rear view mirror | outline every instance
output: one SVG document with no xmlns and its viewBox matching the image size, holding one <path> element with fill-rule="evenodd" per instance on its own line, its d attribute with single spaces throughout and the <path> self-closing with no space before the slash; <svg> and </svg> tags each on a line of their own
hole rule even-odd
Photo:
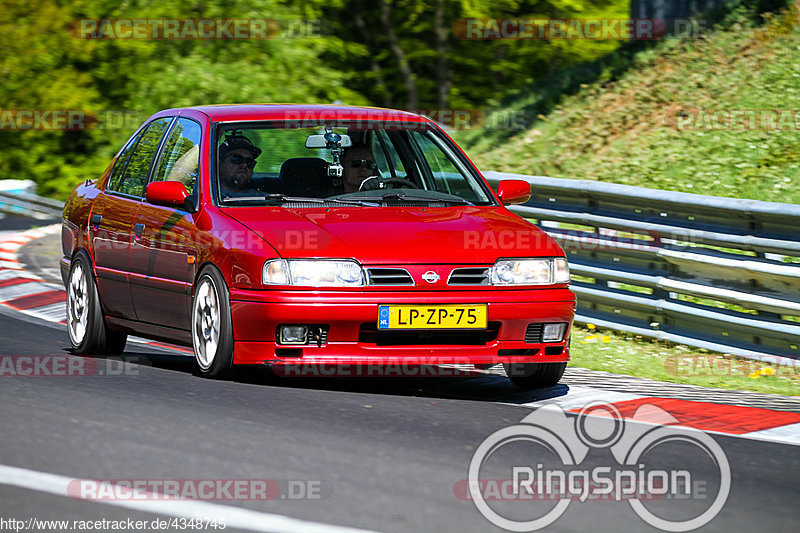
<svg viewBox="0 0 800 533">
<path fill-rule="evenodd" d="M 498 195 L 503 205 L 508 205 L 521 204 L 526 202 L 530 199 L 531 193 L 531 186 L 527 181 L 521 180 L 504 180 L 499 182 L 498 187 Z"/>
<path fill-rule="evenodd" d="M 317 149 L 328 147 L 328 142 L 323 134 L 319 134 L 317 135 L 311 135 L 306 139 L 305 146 L 306 148 Z M 352 146 L 352 141 L 349 135 L 343 134 L 338 142 L 341 148 L 347 148 Z"/>
<path fill-rule="evenodd" d="M 154 182 L 147 185 L 145 193 L 146 199 L 149 203 L 170 207 L 174 207 L 182 209 L 186 209 L 185 202 L 188 197 L 185 186 L 180 181 L 160 181 Z"/>
</svg>

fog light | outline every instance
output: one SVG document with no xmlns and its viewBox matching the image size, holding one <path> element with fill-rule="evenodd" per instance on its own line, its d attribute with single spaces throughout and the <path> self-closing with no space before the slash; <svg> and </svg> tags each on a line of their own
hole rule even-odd
<svg viewBox="0 0 800 533">
<path fill-rule="evenodd" d="M 307 344 L 308 330 L 307 326 L 281 326 L 279 332 L 280 344 Z"/>
<path fill-rule="evenodd" d="M 550 323 L 544 325 L 543 330 L 542 338 L 542 342 L 557 342 L 561 341 L 564 335 L 566 328 L 566 323 Z"/>
</svg>

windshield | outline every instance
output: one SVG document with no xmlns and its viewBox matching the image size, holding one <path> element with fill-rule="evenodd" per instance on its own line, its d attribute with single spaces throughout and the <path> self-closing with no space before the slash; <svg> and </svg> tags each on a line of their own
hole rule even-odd
<svg viewBox="0 0 800 533">
<path fill-rule="evenodd" d="M 391 125 L 385 129 L 362 123 L 357 127 L 320 125 L 313 127 L 284 127 L 280 124 L 266 123 L 221 124 L 217 130 L 217 160 L 215 186 L 217 197 L 222 205 L 283 205 L 292 207 L 385 206 L 415 204 L 436 207 L 459 205 L 493 205 L 495 200 L 469 164 L 439 132 L 424 125 L 415 124 L 409 129 Z"/>
</svg>

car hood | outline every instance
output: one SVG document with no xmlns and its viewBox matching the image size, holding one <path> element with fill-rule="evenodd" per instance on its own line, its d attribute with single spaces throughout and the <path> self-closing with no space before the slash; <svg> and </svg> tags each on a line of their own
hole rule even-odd
<svg viewBox="0 0 800 533">
<path fill-rule="evenodd" d="M 271 244 L 285 258 L 353 258 L 364 264 L 489 264 L 502 257 L 562 256 L 564 251 L 539 228 L 501 207 L 468 207 L 458 206 L 445 208 L 399 207 L 358 207 L 293 209 L 280 207 L 246 207 L 226 208 L 225 212 Z"/>
</svg>

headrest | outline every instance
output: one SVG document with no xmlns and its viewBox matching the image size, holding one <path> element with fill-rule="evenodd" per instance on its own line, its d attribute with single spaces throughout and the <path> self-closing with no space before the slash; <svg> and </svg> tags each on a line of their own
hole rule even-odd
<svg viewBox="0 0 800 533">
<path fill-rule="evenodd" d="M 328 163 L 320 158 L 293 158 L 285 160 L 280 170 L 281 192 L 288 196 L 297 196 L 321 198 L 328 196 L 330 185 L 327 174 Z"/>
</svg>

